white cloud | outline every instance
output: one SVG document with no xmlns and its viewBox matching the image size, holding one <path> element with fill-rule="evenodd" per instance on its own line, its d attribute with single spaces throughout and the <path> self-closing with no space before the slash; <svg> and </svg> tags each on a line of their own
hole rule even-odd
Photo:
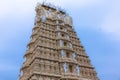
<svg viewBox="0 0 120 80">
<path fill-rule="evenodd" d="M 43 0 L 0 0 L 0 11 L 1 9 L 0 17 L 1 17 L 7 14 L 19 12 L 20 13 L 24 13 L 24 15 L 27 11 L 27 13 L 33 9 L 36 5 L 37 2 L 42 2 L 46 0 Z M 71 0 L 62 0 L 64 1 L 58 0 L 47 0 L 45 1 L 48 2 L 55 4 L 56 6 L 59 5 L 57 6 L 68 7 L 75 8 L 88 6 L 100 4 L 100 3 L 104 1 L 102 0 L 73 0 L 75 1 Z"/>
<path fill-rule="evenodd" d="M 0 3 L 1 7 L 0 5 L 1 14 L 0 12 L 0 17 L 4 17 L 8 15 L 13 14 L 15 15 L 15 13 L 21 13 L 19 14 L 29 12 L 32 7 L 32 1 L 24 0 L 4 0 L 0 1 Z M 31 8 L 28 8 L 29 7 Z M 29 9 L 29 10 L 28 11 L 28 9 Z"/>
<path fill-rule="evenodd" d="M 23 18 L 25 21 L 24 16 L 28 16 L 28 15 L 30 16 L 34 14 L 35 16 L 35 12 L 34 9 L 37 3 L 38 2 L 42 2 L 45 0 L 0 0 L 0 25 L 1 25 L 0 28 L 1 28 L 0 30 L 1 34 L 0 35 L 5 36 L 6 36 L 5 32 L 13 34 L 17 33 L 15 32 L 17 31 L 24 28 L 24 29 L 29 26 L 27 26 L 25 27 L 20 24 L 23 24 Z M 95 4 L 101 3 L 104 0 L 73 0 L 75 1 L 69 0 L 62 0 L 64 1 L 58 0 L 48 0 L 45 2 L 49 2 L 54 4 L 64 6 L 62 7 L 67 7 L 68 9 L 74 7 L 72 8 L 77 8 L 81 6 L 81 7 L 84 6 L 89 6 Z M 21 25 L 21 27 L 17 27 L 17 25 Z M 13 31 L 14 28 L 14 33 Z"/>
<path fill-rule="evenodd" d="M 16 17 L 20 17 L 27 16 L 33 14 L 34 10 L 35 7 L 37 2 L 41 2 L 44 0 L 0 0 L 0 23 L 4 21 L 4 22 L 9 20 L 14 21 L 9 23 L 5 23 L 5 25 L 1 25 L 0 28 L 0 36 L 2 35 L 3 38 L 0 38 L 4 41 L 0 41 L 1 47 L 2 48 L 7 49 L 5 48 L 5 44 L 8 46 L 7 41 L 11 41 L 9 40 L 11 39 L 6 37 L 12 37 L 12 38 L 16 36 L 17 35 L 18 37 L 18 33 L 21 33 L 24 29 L 28 29 L 29 28 L 30 30 L 30 24 L 29 26 L 27 25 L 23 25 L 21 24 L 25 24 L 21 21 L 25 18 L 17 18 L 16 20 Z M 106 14 L 106 17 L 104 17 L 101 26 L 100 24 L 100 28 L 104 31 L 104 33 L 112 35 L 115 39 L 119 39 L 118 38 L 120 35 L 120 5 L 119 6 L 120 2 L 116 0 L 114 0 L 114 2 L 113 3 L 107 0 L 47 0 L 47 2 L 50 2 L 55 4 L 59 6 L 62 6 L 64 9 L 64 7 L 71 10 L 71 8 L 84 8 L 96 5 L 100 5 L 101 4 L 106 3 L 106 6 L 107 5 L 106 1 L 110 2 L 112 7 L 110 11 Z M 14 69 L 18 69 L 18 67 L 14 65 L 2 64 L 0 66 L 0 71 L 4 71 L 7 70 L 7 71 L 11 70 L 13 71 Z M 14 17 L 10 19 L 9 19 L 11 15 L 11 17 Z M 97 26 L 93 27 L 96 28 L 96 27 Z M 28 20 L 27 18 L 26 21 Z M 75 14 L 74 16 L 76 16 Z M 15 21 L 17 22 L 14 22 Z M 86 22 L 85 23 L 86 25 Z"/>
<path fill-rule="evenodd" d="M 111 36 L 113 36 L 111 37 L 117 40 L 120 40 L 120 7 L 119 3 L 120 5 L 120 0 L 116 0 L 110 5 L 112 5 L 111 9 L 108 13 L 107 15 L 106 13 L 106 16 L 103 20 L 101 27 L 102 30 L 107 34 Z"/>
<path fill-rule="evenodd" d="M 108 1 L 110 5 L 111 3 L 112 8 L 111 8 L 110 12 L 107 13 L 105 18 L 103 18 L 103 21 L 100 27 L 105 33 L 113 35 L 115 37 L 116 37 L 120 36 L 120 11 L 119 12 L 120 8 L 120 0 L 113 0 L 115 1 L 111 0 L 110 1 L 106 0 L 73 0 L 75 1 L 71 0 L 62 0 L 64 1 L 58 0 L 47 0 L 45 1 L 48 2 L 53 3 L 53 4 L 67 8 L 67 9 L 72 8 L 80 8 L 87 7 L 95 5 L 99 5 L 105 3 L 107 4 L 105 5 L 109 5 L 107 3 Z M 42 2 L 46 0 L 44 0 L 0 0 L 0 17 L 1 21 L 2 19 L 10 16 L 14 16 L 19 17 L 20 14 L 21 16 L 24 15 L 24 16 L 29 14 L 30 15 L 35 13 L 33 13 L 37 2 Z M 3 26 L 0 27 L 4 28 Z"/>
</svg>

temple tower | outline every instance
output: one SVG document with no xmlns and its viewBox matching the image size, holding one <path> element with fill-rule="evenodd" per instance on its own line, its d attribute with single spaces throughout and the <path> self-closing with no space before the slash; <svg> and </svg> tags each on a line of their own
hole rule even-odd
<svg viewBox="0 0 120 80">
<path fill-rule="evenodd" d="M 66 12 L 61 9 L 54 6 L 54 5 L 44 3 L 42 4 L 38 4 L 35 9 L 36 11 L 36 15 L 34 25 L 33 32 L 31 36 L 31 39 L 28 45 L 28 51 L 27 49 L 25 56 L 24 54 L 25 61 L 23 64 L 21 69 L 20 72 L 19 80 L 98 80 L 97 75 L 97 74 L 94 68 L 91 64 L 90 60 L 86 53 L 84 48 L 81 44 L 79 39 L 76 34 L 76 33 L 73 28 L 72 19 Z"/>
</svg>

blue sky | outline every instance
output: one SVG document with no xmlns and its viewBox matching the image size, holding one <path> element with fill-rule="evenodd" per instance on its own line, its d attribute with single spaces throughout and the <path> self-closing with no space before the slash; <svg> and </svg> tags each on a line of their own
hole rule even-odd
<svg viewBox="0 0 120 80">
<path fill-rule="evenodd" d="M 120 80 L 120 4 L 120 0 L 47 0 L 47 2 L 50 2 L 56 5 L 56 6 L 60 6 L 66 10 L 69 14 L 69 15 L 73 17 L 73 21 L 75 30 L 76 30 L 77 34 L 85 48 L 88 55 L 89 55 L 93 65 L 94 65 L 98 73 L 98 77 L 102 80 Z M 26 46 L 30 39 L 29 38 L 32 32 L 32 30 L 34 22 L 35 13 L 34 9 L 37 3 L 38 2 L 42 2 L 42 0 L 0 0 L 0 80 L 17 80 L 18 78 L 19 70 L 22 64 L 23 60 L 23 54 L 24 56 L 26 50 Z"/>
</svg>

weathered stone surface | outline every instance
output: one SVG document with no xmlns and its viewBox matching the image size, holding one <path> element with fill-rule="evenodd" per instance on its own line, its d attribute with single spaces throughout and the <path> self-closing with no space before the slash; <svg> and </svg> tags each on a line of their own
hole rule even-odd
<svg viewBox="0 0 120 80">
<path fill-rule="evenodd" d="M 94 67 L 92 66 L 88 56 L 86 54 L 84 48 L 81 44 L 80 41 L 77 36 L 76 33 L 73 28 L 72 23 L 72 18 L 65 13 L 67 12 L 61 11 L 62 10 L 54 7 L 51 7 L 51 5 L 43 4 L 38 4 L 36 8 L 36 13 L 35 26 L 33 29 L 33 33 L 32 33 L 30 42 L 28 45 L 28 50 L 27 50 L 25 55 L 24 56 L 26 60 L 24 62 L 20 72 L 21 72 L 20 75 L 19 80 L 98 80 L 96 72 L 94 69 Z"/>
</svg>

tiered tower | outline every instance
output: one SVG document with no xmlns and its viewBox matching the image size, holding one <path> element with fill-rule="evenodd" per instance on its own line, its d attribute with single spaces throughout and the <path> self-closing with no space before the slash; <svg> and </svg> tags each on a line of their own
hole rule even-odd
<svg viewBox="0 0 120 80">
<path fill-rule="evenodd" d="M 53 5 L 47 4 L 43 3 L 45 4 L 38 4 L 36 8 L 36 16 L 32 35 L 31 36 L 31 40 L 29 44 L 28 45 L 28 51 L 27 49 L 25 56 L 24 54 L 25 61 L 21 69 L 19 80 L 98 80 L 96 72 L 94 68 L 91 64 L 89 58 L 86 54 L 84 48 L 81 44 L 79 39 L 76 34 L 76 33 L 73 28 L 72 19 L 67 13 L 59 8 L 54 7 Z"/>
</svg>

